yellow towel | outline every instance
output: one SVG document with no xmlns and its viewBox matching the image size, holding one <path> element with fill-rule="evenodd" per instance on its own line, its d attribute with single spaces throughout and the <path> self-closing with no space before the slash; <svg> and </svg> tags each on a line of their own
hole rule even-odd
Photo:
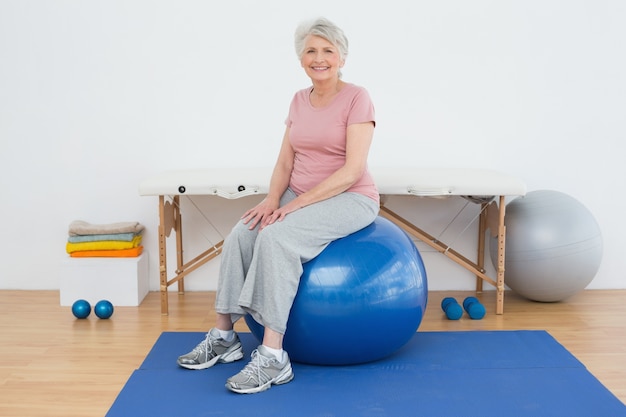
<svg viewBox="0 0 626 417">
<path fill-rule="evenodd" d="M 79 251 L 96 250 L 116 250 L 129 249 L 137 247 L 141 244 L 142 235 L 138 235 L 131 241 L 105 241 L 83 242 L 73 243 L 68 241 L 66 245 L 66 250 L 68 254 Z"/>
<path fill-rule="evenodd" d="M 141 254 L 143 250 L 143 246 L 137 246 L 139 247 L 129 249 L 113 250 L 103 250 L 81 251 L 74 252 L 69 255 L 72 257 L 133 257 L 137 257 Z"/>
</svg>

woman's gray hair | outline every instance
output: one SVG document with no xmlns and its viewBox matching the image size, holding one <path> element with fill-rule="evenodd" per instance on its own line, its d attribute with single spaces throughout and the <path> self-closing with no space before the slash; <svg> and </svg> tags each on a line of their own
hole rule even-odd
<svg viewBox="0 0 626 417">
<path fill-rule="evenodd" d="M 343 31 L 336 25 L 327 19 L 325 18 L 318 18 L 313 20 L 304 22 L 299 25 L 295 32 L 295 47 L 298 58 L 301 58 L 304 52 L 306 38 L 310 35 L 318 36 L 325 39 L 337 47 L 341 59 L 345 59 L 348 54 L 348 41 Z"/>
</svg>

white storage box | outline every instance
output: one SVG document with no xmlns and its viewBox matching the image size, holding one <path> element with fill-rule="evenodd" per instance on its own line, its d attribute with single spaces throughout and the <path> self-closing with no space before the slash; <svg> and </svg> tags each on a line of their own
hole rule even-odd
<svg viewBox="0 0 626 417">
<path fill-rule="evenodd" d="M 148 253 L 144 252 L 139 257 L 127 258 L 106 258 L 102 257 L 86 258 L 73 258 L 69 257 L 63 260 L 61 269 L 60 284 L 60 306 L 71 306 L 77 299 L 85 299 L 93 306 L 100 300 L 108 300 L 115 306 L 139 306 L 149 290 L 149 268 Z"/>
</svg>

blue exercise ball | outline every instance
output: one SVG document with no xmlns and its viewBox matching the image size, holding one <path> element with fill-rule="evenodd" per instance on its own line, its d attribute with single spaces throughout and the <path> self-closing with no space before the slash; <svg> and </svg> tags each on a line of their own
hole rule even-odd
<svg viewBox="0 0 626 417">
<path fill-rule="evenodd" d="M 283 345 L 292 360 L 296 362 L 321 365 L 344 365 L 370 362 L 393 354 L 413 337 L 421 322 L 426 308 L 428 291 L 426 273 L 422 259 L 413 242 L 403 230 L 385 218 L 378 217 L 372 224 L 348 236 L 330 243 L 317 257 L 303 265 L 304 269 L 288 321 Z M 263 328 L 248 314 L 244 319 L 259 342 L 263 339 Z"/>
<path fill-rule="evenodd" d="M 84 319 L 88 317 L 91 312 L 91 306 L 89 302 L 83 299 L 79 299 L 73 303 L 72 308 L 72 312 L 75 317 L 80 319 Z"/>
<path fill-rule="evenodd" d="M 505 224 L 506 228 L 505 284 L 518 294 L 528 299 L 541 302 L 555 302 L 564 300 L 582 290 L 592 281 L 600 266 L 603 250 L 603 241 L 600 227 L 589 210 L 576 199 L 564 193 L 551 190 L 536 190 L 511 201 L 506 208 Z M 497 238 L 490 240 L 490 254 L 493 264 L 497 266 Z"/>
<path fill-rule="evenodd" d="M 103 319 L 107 319 L 111 317 L 114 311 L 114 308 L 111 302 L 107 300 L 101 300 L 96 303 L 94 308 L 94 312 L 98 318 Z"/>
</svg>

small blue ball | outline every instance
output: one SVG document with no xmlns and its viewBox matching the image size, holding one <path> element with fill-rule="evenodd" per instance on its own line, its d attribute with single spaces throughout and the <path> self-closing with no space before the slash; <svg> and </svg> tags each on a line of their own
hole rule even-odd
<svg viewBox="0 0 626 417">
<path fill-rule="evenodd" d="M 101 300 L 96 304 L 94 308 L 94 312 L 98 318 L 103 319 L 107 319 L 111 317 L 114 311 L 114 308 L 111 302 L 107 300 Z"/>
<path fill-rule="evenodd" d="M 463 313 L 463 309 L 462 308 L 458 303 L 456 303 L 448 305 L 445 311 L 446 317 L 450 320 L 458 320 L 462 317 Z"/>
<path fill-rule="evenodd" d="M 472 320 L 479 320 L 483 318 L 486 314 L 486 311 L 485 306 L 479 303 L 473 303 L 469 306 L 468 310 L 468 314 Z"/>
<path fill-rule="evenodd" d="M 461 318 L 463 313 L 463 310 L 456 300 L 452 297 L 447 297 L 442 300 L 441 305 L 442 309 L 445 313 L 447 318 L 450 320 L 457 320 Z"/>
<path fill-rule="evenodd" d="M 463 306 L 466 311 L 471 319 L 478 320 L 482 319 L 485 316 L 486 312 L 484 305 L 482 305 L 478 299 L 474 297 L 468 297 L 463 301 Z"/>
<path fill-rule="evenodd" d="M 472 296 L 465 298 L 465 300 L 463 302 L 463 307 L 466 311 L 469 310 L 471 304 L 475 303 L 479 303 L 479 300 L 475 297 L 471 297 Z"/>
<path fill-rule="evenodd" d="M 89 302 L 83 299 L 79 299 L 73 303 L 72 308 L 72 312 L 75 317 L 79 319 L 84 319 L 88 317 L 91 312 L 91 306 Z"/>
</svg>

